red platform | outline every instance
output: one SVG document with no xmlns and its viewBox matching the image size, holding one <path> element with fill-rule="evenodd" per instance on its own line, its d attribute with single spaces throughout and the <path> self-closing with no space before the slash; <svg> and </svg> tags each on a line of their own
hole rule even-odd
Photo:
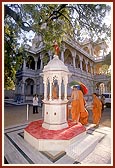
<svg viewBox="0 0 115 168">
<path fill-rule="evenodd" d="M 33 136 L 34 137 L 38 139 L 46 139 L 61 140 L 69 140 L 78 135 L 81 134 L 81 133 L 86 131 L 86 129 L 81 123 L 75 124 L 70 120 L 68 122 L 68 127 L 60 130 L 49 130 L 42 127 L 43 120 L 38 120 L 33 122 L 32 122 L 25 128 L 26 132 L 27 132 Z"/>
</svg>

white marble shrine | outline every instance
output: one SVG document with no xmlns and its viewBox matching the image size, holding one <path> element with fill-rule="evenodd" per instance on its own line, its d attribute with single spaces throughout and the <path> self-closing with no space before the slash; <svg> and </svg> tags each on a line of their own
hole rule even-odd
<svg viewBox="0 0 115 168">
<path fill-rule="evenodd" d="M 51 130 L 57 130 L 68 127 L 67 118 L 67 101 L 68 103 L 67 96 L 67 89 L 68 79 L 71 74 L 68 69 L 64 64 L 59 58 L 58 55 L 54 55 L 53 59 L 44 67 L 42 75 L 43 76 L 44 90 L 44 100 L 43 98 L 44 106 L 44 121 L 42 125 L 45 128 Z M 52 94 L 54 84 L 57 88 L 57 98 L 54 98 Z M 65 91 L 64 92 L 64 93 L 61 92 Z"/>
</svg>

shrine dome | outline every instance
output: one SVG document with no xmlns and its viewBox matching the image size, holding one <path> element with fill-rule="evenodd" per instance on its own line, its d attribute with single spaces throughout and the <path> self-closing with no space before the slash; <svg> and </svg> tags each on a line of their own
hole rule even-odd
<svg viewBox="0 0 115 168">
<path fill-rule="evenodd" d="M 45 67 L 44 65 L 44 69 L 43 72 L 50 71 L 64 71 L 69 72 L 68 67 L 67 69 L 67 65 L 66 67 L 63 62 L 59 59 L 58 55 L 54 55 L 54 58 L 48 62 L 48 63 Z"/>
</svg>

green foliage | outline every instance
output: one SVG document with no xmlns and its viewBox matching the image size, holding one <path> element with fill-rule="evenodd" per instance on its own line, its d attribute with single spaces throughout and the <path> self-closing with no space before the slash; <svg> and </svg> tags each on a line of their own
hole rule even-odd
<svg viewBox="0 0 115 168">
<path fill-rule="evenodd" d="M 49 56 L 46 54 L 43 58 L 43 64 L 44 66 L 48 64 L 47 63 L 49 62 Z"/>
<path fill-rule="evenodd" d="M 101 69 L 101 73 L 104 74 L 111 76 L 109 75 L 111 75 L 110 66 L 105 64 L 106 65 L 102 65 Z"/>
<path fill-rule="evenodd" d="M 103 65 L 105 65 L 105 64 L 109 66 L 111 65 L 111 53 L 110 51 L 108 55 L 106 55 L 106 57 L 104 59 Z"/>
<path fill-rule="evenodd" d="M 4 5 L 5 9 L 4 30 L 4 40 L 5 38 L 4 47 L 5 50 L 4 55 L 4 63 L 5 67 L 4 71 L 5 79 L 5 89 L 9 85 L 10 81 L 15 81 L 15 75 L 16 71 L 20 66 L 23 60 L 26 56 L 24 52 L 24 46 L 27 41 L 27 39 L 23 32 L 32 31 L 42 35 L 46 53 L 49 49 L 53 51 L 53 41 L 56 40 L 60 47 L 63 36 L 66 35 L 70 37 L 75 38 L 82 40 L 81 31 L 85 31 L 92 39 L 99 36 L 103 33 L 105 33 L 105 38 L 110 38 L 111 31 L 110 30 L 111 27 L 103 23 L 103 20 L 107 12 L 111 9 L 109 5 L 103 4 L 82 4 L 78 3 L 74 4 L 34 4 L 36 3 L 30 4 L 16 4 L 11 3 Z M 24 37 L 24 44 L 20 47 L 18 43 L 18 39 L 22 37 L 22 33 Z M 42 25 L 45 24 L 45 27 Z"/>
<path fill-rule="evenodd" d="M 15 75 L 17 70 L 18 70 L 22 63 L 22 55 L 23 51 L 21 47 L 19 49 L 19 44 L 17 43 L 17 39 L 18 37 L 16 33 L 17 33 L 14 27 L 12 26 L 14 25 L 6 24 L 4 29 L 5 33 L 4 42 L 4 85 L 5 89 L 11 89 L 14 87 L 15 79 Z M 11 88 L 10 87 L 11 85 Z"/>
<path fill-rule="evenodd" d="M 79 4 L 75 3 L 77 4 L 23 4 L 15 5 L 17 4 L 8 5 L 10 9 L 14 9 L 19 19 L 17 20 L 16 18 L 15 20 L 18 24 L 24 30 L 28 30 L 28 31 L 32 30 L 37 33 L 42 33 L 43 37 L 44 40 L 46 44 L 46 48 L 50 48 L 51 46 L 52 41 L 56 39 L 59 44 L 62 38 L 63 34 L 69 35 L 76 38 L 80 40 L 82 39 L 81 33 L 79 32 L 84 31 L 91 37 L 91 39 L 97 37 L 95 36 L 100 37 L 102 33 L 105 33 L 106 38 L 110 37 L 110 25 L 103 23 L 103 20 L 107 12 L 111 11 L 111 6 L 104 4 Z M 46 23 L 46 28 L 41 30 L 41 26 L 45 23 Z"/>
</svg>

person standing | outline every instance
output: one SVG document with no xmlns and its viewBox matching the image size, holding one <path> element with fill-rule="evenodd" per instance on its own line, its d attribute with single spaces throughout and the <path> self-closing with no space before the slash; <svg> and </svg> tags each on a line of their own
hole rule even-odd
<svg viewBox="0 0 115 168">
<path fill-rule="evenodd" d="M 36 93 L 33 98 L 33 114 L 38 113 L 38 97 Z"/>
<path fill-rule="evenodd" d="M 80 116 L 80 112 L 83 112 L 84 110 L 84 100 L 82 91 L 77 89 L 77 86 L 73 86 L 73 88 L 71 96 L 72 101 L 71 104 L 72 108 L 71 109 L 72 118 L 73 122 L 77 124 L 79 121 Z"/>
<path fill-rule="evenodd" d="M 92 97 L 93 95 L 93 101 L 92 105 L 93 105 L 92 109 L 93 117 L 93 124 L 96 124 L 96 126 L 99 126 L 99 124 L 101 117 L 102 104 L 99 98 L 96 93 L 93 93 Z"/>
</svg>

